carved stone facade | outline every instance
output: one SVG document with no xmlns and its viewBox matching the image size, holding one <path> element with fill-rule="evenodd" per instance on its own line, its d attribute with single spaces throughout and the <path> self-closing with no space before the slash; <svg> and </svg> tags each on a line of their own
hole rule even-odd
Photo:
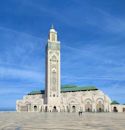
<svg viewBox="0 0 125 130">
<path fill-rule="evenodd" d="M 66 92 L 61 89 L 60 76 L 60 42 L 58 41 L 57 34 L 56 30 L 52 27 L 50 30 L 49 34 L 48 41 L 46 48 L 46 74 L 45 87 L 45 91 L 39 91 L 31 93 L 25 96 L 24 96 L 22 100 L 17 100 L 16 105 L 16 110 L 19 112 L 23 111 L 32 112 L 56 112 L 54 111 L 61 112 L 76 112 L 80 111 L 87 112 L 110 112 L 115 111 L 115 109 L 120 112 L 125 111 L 125 106 L 123 105 L 111 105 L 111 99 L 100 90 L 96 89 L 97 88 L 91 89 L 93 88 L 82 89 L 72 88 L 68 88 Z"/>
<path fill-rule="evenodd" d="M 55 100 L 55 102 L 51 104 L 44 104 L 45 95 L 44 94 L 28 95 L 24 96 L 23 100 L 21 100 L 17 101 L 17 111 L 27 111 L 32 112 L 36 111 L 41 112 L 47 112 L 45 111 L 51 112 L 55 111 L 62 112 L 76 112 L 80 111 L 91 112 L 107 112 L 111 111 L 111 104 L 110 106 L 111 101 L 110 98 L 101 91 L 99 90 L 96 90 L 92 91 L 87 91 L 73 92 L 69 92 L 61 93 L 59 98 L 60 100 L 60 102 L 56 101 L 55 97 L 53 97 L 53 100 Z"/>
</svg>

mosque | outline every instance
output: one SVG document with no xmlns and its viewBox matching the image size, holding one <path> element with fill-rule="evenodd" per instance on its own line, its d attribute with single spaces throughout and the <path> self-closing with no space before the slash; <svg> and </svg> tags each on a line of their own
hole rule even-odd
<svg viewBox="0 0 125 130">
<path fill-rule="evenodd" d="M 80 111 L 85 112 L 125 112 L 125 105 L 121 105 L 116 102 L 112 102 L 110 98 L 100 90 L 94 86 L 89 86 L 83 87 L 72 85 L 66 85 L 61 87 L 61 83 L 60 80 L 61 76 L 60 71 L 60 41 L 58 41 L 57 32 L 54 28 L 53 25 L 50 30 L 46 47 L 46 73 L 45 86 L 45 90 L 35 91 L 33 91 L 24 96 L 22 100 L 17 100 L 16 105 L 16 110 L 19 112 L 25 111 L 28 112 L 76 112 Z"/>
</svg>

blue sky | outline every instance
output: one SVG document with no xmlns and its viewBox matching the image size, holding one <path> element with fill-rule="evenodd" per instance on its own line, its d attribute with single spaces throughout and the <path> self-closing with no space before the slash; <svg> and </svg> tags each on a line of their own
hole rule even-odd
<svg viewBox="0 0 125 130">
<path fill-rule="evenodd" d="M 62 84 L 73 84 L 83 86 L 93 85 L 102 90 L 114 100 L 116 100 L 121 103 L 125 103 L 125 14 L 125 7 L 124 9 L 125 1 L 123 0 L 62 0 L 64 1 L 56 0 L 8 0 L 4 1 L 0 1 L 0 91 L 0 97 L 1 107 L 8 107 L 15 108 L 15 103 L 17 99 L 21 99 L 24 95 L 33 90 L 44 89 L 45 67 L 45 46 L 47 42 L 48 33 L 50 28 L 51 24 L 54 24 L 56 30 L 58 31 L 59 39 L 61 42 L 61 80 Z"/>
</svg>

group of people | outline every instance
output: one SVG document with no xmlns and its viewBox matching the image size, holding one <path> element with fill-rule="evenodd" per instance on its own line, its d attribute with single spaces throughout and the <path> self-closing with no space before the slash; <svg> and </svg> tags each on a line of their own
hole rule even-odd
<svg viewBox="0 0 125 130">
<path fill-rule="evenodd" d="M 79 116 L 83 114 L 82 113 L 84 112 L 80 111 L 78 112 Z"/>
</svg>

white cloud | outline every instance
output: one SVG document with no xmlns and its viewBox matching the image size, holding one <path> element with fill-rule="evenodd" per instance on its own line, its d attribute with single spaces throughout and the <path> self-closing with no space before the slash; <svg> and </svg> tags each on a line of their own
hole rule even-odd
<svg viewBox="0 0 125 130">
<path fill-rule="evenodd" d="M 40 72 L 36 72 L 32 70 L 23 69 L 17 68 L 7 68 L 9 67 L 5 68 L 7 67 L 1 67 L 0 65 L 0 77 L 1 81 L 3 78 L 3 80 L 8 79 L 12 79 L 25 80 L 39 82 L 43 82 L 44 80 L 44 74 L 43 74 Z"/>
</svg>

